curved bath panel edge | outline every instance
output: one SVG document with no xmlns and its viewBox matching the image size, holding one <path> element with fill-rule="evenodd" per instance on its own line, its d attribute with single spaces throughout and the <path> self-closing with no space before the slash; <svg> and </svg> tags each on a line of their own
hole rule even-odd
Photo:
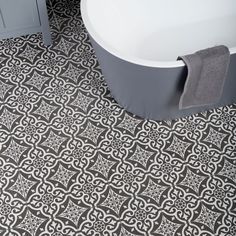
<svg viewBox="0 0 236 236">
<path fill-rule="evenodd" d="M 189 109 L 179 110 L 178 106 L 180 97 L 182 93 L 187 74 L 187 70 L 186 67 L 165 68 L 155 68 L 143 66 L 131 63 L 121 59 L 108 52 L 95 41 L 90 34 L 90 39 L 99 60 L 99 63 L 107 83 L 112 95 L 119 104 L 128 111 L 143 118 L 148 119 L 156 120 L 173 119 L 190 115 L 194 113 L 198 113 L 207 110 L 231 104 L 236 102 L 236 95 L 235 91 L 236 85 L 236 54 L 231 54 L 231 62 L 229 68 L 228 76 L 225 82 L 224 90 L 218 103 L 208 106 L 203 106 Z"/>
</svg>

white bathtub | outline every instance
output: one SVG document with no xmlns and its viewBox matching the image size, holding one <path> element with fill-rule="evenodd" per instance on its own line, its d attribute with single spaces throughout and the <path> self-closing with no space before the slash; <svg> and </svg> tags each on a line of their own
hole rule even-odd
<svg viewBox="0 0 236 236">
<path fill-rule="evenodd" d="M 106 80 L 113 95 L 118 102 L 129 111 L 145 118 L 158 119 L 173 118 L 187 115 L 207 109 L 235 102 L 236 98 L 236 56 L 236 0 L 113 0 L 81 0 L 81 6 L 82 18 L 90 36 Z M 231 53 L 231 62 L 228 76 L 222 97 L 218 103 L 212 106 L 206 106 L 192 109 L 182 110 L 178 109 L 179 98 L 182 92 L 187 73 L 186 68 L 182 61 L 176 61 L 178 56 L 193 53 L 198 50 L 222 44 L 228 46 Z"/>
</svg>

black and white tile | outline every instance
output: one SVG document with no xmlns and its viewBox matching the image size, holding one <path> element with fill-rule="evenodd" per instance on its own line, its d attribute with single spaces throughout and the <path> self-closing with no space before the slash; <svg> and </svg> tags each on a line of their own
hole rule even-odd
<svg viewBox="0 0 236 236">
<path fill-rule="evenodd" d="M 53 40 L 53 45 L 47 48 L 43 45 L 41 34 L 0 41 L 0 229 L 0 236 L 78 236 L 101 235 L 128 236 L 140 235 L 167 236 L 199 236 L 236 236 L 236 106 L 232 105 L 176 120 L 159 122 L 143 120 L 126 112 L 111 97 L 80 16 L 78 1 L 54 0 L 48 4 Z"/>
</svg>

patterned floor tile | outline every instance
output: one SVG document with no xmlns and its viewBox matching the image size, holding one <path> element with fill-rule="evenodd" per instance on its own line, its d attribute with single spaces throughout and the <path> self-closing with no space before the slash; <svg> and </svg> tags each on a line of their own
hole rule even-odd
<svg viewBox="0 0 236 236">
<path fill-rule="evenodd" d="M 44 47 L 41 34 L 37 34 L 0 41 L 0 236 L 100 236 L 104 235 L 123 236 L 190 236 L 194 235 L 211 236 L 236 236 L 236 105 L 230 105 L 176 120 L 162 121 L 143 120 L 127 112 L 118 105 L 110 94 L 102 74 L 88 35 L 81 19 L 78 0 L 52 0 L 47 2 L 53 45 Z"/>
</svg>

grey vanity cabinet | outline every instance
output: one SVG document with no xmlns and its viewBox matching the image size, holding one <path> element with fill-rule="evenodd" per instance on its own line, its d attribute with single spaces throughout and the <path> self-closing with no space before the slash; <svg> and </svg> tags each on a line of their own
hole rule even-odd
<svg viewBox="0 0 236 236">
<path fill-rule="evenodd" d="M 51 44 L 51 36 L 50 34 L 48 18 L 46 4 L 45 0 L 0 0 L 0 39 L 8 38 L 13 37 L 41 32 L 42 32 L 44 42 L 47 46 Z"/>
</svg>

